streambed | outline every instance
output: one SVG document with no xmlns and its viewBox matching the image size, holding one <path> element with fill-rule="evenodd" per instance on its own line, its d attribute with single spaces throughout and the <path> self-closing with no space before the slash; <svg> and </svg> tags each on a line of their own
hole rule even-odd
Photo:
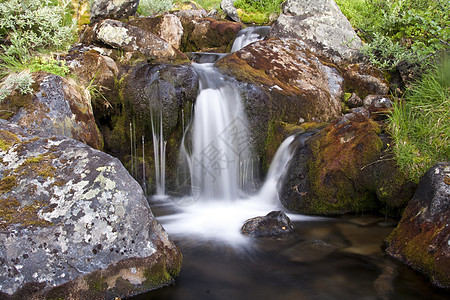
<svg viewBox="0 0 450 300">
<path fill-rule="evenodd" d="M 395 227 L 395 223 L 376 216 L 344 216 L 337 218 L 326 218 L 291 216 L 295 227 L 294 232 L 286 237 L 274 239 L 258 239 L 247 237 L 233 240 L 228 237 L 221 238 L 221 229 L 211 225 L 216 232 L 210 236 L 191 231 L 186 225 L 186 232 L 172 225 L 179 220 L 180 210 L 171 204 L 171 199 L 151 201 L 152 210 L 183 253 L 183 264 L 180 274 L 173 285 L 132 298 L 136 299 L 188 299 L 284 299 L 308 300 L 347 299 L 449 299 L 450 292 L 432 287 L 426 278 L 384 254 L 383 249 L 383 240 Z"/>
</svg>

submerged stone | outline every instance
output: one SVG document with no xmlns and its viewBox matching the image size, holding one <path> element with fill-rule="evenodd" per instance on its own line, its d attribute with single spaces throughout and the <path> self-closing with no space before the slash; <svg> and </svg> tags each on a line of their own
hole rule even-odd
<svg viewBox="0 0 450 300">
<path fill-rule="evenodd" d="M 142 190 L 117 159 L 72 139 L 32 134 L 17 126 L 0 119 L 0 136 L 7 146 L 0 148 L 0 227 L 0 298 L 35 299 L 61 298 L 80 299 L 110 299 L 129 296 L 157 288 L 173 281 L 181 266 L 181 253 L 154 217 Z"/>
<path fill-rule="evenodd" d="M 245 235 L 256 237 L 270 237 L 281 236 L 292 232 L 294 228 L 292 223 L 288 216 L 284 212 L 280 211 L 272 211 L 265 216 L 261 216 L 250 219 L 245 222 L 240 231 Z"/>
</svg>

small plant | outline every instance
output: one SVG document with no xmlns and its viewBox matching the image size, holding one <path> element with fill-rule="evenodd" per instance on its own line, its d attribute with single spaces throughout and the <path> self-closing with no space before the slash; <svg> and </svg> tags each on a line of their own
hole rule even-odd
<svg viewBox="0 0 450 300">
<path fill-rule="evenodd" d="M 27 94 L 33 92 L 32 85 L 34 82 L 30 72 L 26 70 L 19 73 L 12 73 L 7 76 L 4 81 L 0 85 L 0 101 L 4 100 L 7 97 L 16 90 L 22 94 Z"/>
<path fill-rule="evenodd" d="M 450 157 L 450 56 L 448 55 L 439 65 L 430 67 L 429 72 L 423 75 L 422 79 L 413 84 L 404 97 L 404 103 L 397 102 L 390 117 L 390 129 L 394 142 L 393 150 L 398 164 L 409 176 L 413 180 L 417 182 L 426 171 L 436 163 L 440 161 L 447 161 Z"/>
<path fill-rule="evenodd" d="M 149 16 L 149 15 L 161 13 L 167 11 L 169 11 L 172 7 L 172 0 L 140 0 L 137 12 L 141 15 L 145 16 Z"/>
</svg>

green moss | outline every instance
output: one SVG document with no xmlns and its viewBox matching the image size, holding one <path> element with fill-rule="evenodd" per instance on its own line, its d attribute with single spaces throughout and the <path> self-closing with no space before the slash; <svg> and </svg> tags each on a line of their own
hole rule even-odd
<svg viewBox="0 0 450 300">
<path fill-rule="evenodd" d="M 54 177 L 57 169 L 52 164 L 52 160 L 56 157 L 50 153 L 45 153 L 47 154 L 42 154 L 36 157 L 29 158 L 13 172 L 19 175 L 24 176 L 30 173 L 36 174 L 44 178 Z"/>
<path fill-rule="evenodd" d="M 44 202 L 35 201 L 31 204 L 22 206 L 18 200 L 14 198 L 7 198 L 5 199 L 0 199 L 0 228 L 5 228 L 11 225 L 16 224 L 23 226 L 33 226 L 46 227 L 54 224 L 38 217 L 38 212 L 48 204 Z"/>
<path fill-rule="evenodd" d="M 4 130 L 0 130 L 0 149 L 4 151 L 8 151 L 13 145 L 18 143 L 21 141 L 20 140 L 17 136 L 17 135 L 9 131 Z"/>
<path fill-rule="evenodd" d="M 165 285 L 169 283 L 173 280 L 166 267 L 166 266 L 165 262 L 161 259 L 151 267 L 145 270 L 144 272 L 144 276 L 146 279 L 146 283 L 149 284 L 154 287 L 159 287 Z"/>
<path fill-rule="evenodd" d="M 12 176 L 7 176 L 0 180 L 0 194 L 5 193 L 11 190 L 16 184 L 16 177 Z"/>
<path fill-rule="evenodd" d="M 255 12 L 246 12 L 241 9 L 237 9 L 238 16 L 242 22 L 246 24 L 265 25 L 269 23 L 270 21 L 269 16 L 267 13 Z"/>
</svg>

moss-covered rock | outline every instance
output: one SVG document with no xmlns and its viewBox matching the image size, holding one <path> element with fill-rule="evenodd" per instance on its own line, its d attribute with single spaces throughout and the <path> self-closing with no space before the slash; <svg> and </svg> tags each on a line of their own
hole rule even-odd
<svg viewBox="0 0 450 300">
<path fill-rule="evenodd" d="M 412 199 L 408 204 L 401 220 L 397 227 L 388 238 L 389 246 L 386 250 L 388 254 L 398 259 L 413 268 L 423 273 L 429 277 L 436 286 L 450 288 L 450 229 L 449 225 L 450 215 L 450 163 L 444 162 L 436 165 L 427 172 L 420 181 L 418 188 Z"/>
<path fill-rule="evenodd" d="M 182 257 L 180 252 L 154 217 L 141 188 L 117 159 L 72 139 L 32 134 L 18 126 L 0 119 L 0 132 L 10 140 L 8 148 L 0 149 L 0 246 L 0 299 L 115 299 L 145 292 L 171 283 L 180 270 Z"/>
<path fill-rule="evenodd" d="M 352 113 L 346 115 L 335 121 L 313 136 L 304 139 L 297 149 L 290 166 L 281 193 L 281 202 L 287 208 L 293 211 L 301 213 L 325 215 L 372 210 L 378 211 L 387 207 L 394 210 L 403 208 L 411 196 L 414 188 L 398 170 L 390 159 L 386 158 L 385 150 L 387 146 L 381 126 L 363 114 Z"/>
</svg>

